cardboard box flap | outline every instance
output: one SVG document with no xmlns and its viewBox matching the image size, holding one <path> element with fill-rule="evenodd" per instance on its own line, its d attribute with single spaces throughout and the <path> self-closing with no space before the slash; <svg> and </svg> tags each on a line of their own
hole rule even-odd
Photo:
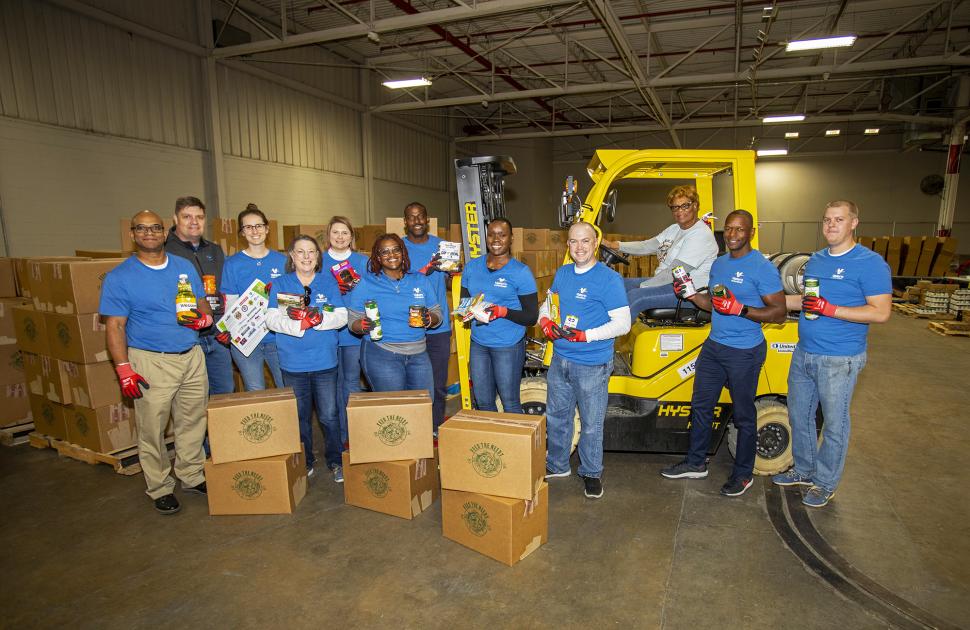
<svg viewBox="0 0 970 630">
<path fill-rule="evenodd" d="M 249 405 L 260 402 L 276 402 L 282 400 L 294 399 L 295 397 L 292 388 L 281 388 L 270 390 L 264 390 L 213 395 L 209 397 L 208 409 L 217 409 L 245 405 Z"/>
<path fill-rule="evenodd" d="M 454 416 L 447 421 L 450 430 L 459 430 L 463 429 L 493 433 L 521 435 L 530 435 L 536 431 L 538 424 L 533 424 L 527 425 L 523 423 L 498 420 L 491 420 L 475 418 L 461 418 Z"/>
<path fill-rule="evenodd" d="M 381 392 L 356 392 L 351 394 L 348 402 L 348 406 L 359 407 L 373 407 L 391 405 L 424 403 L 429 402 L 431 398 L 428 390 L 415 390 L 413 391 Z"/>
</svg>

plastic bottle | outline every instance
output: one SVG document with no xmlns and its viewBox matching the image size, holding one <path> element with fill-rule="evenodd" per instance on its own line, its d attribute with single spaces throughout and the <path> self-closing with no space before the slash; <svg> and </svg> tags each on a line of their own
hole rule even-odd
<svg viewBox="0 0 970 630">
<path fill-rule="evenodd" d="M 190 315 L 192 310 L 197 308 L 196 296 L 195 296 L 191 285 L 186 274 L 180 274 L 179 277 L 175 302 L 177 318 L 180 320 Z"/>
</svg>

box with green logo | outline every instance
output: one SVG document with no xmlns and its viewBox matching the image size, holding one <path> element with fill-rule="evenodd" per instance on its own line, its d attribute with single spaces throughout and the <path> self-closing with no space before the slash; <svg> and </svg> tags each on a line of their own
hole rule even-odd
<svg viewBox="0 0 970 630">
<path fill-rule="evenodd" d="M 39 396 L 28 393 L 29 403 L 33 418 L 36 432 L 62 440 L 66 439 L 67 435 L 64 412 L 70 407 L 49 401 L 45 396 Z"/>
<path fill-rule="evenodd" d="M 434 446 L 431 396 L 427 390 L 351 393 L 347 408 L 348 430 L 350 447 L 350 460 L 353 464 L 414 459 L 426 459 L 434 457 Z"/>
<path fill-rule="evenodd" d="M 268 390 L 215 395 L 210 397 L 208 407 L 208 429 L 212 462 L 216 464 L 297 453 L 301 451 L 301 446 L 296 401 L 292 387 Z"/>
<path fill-rule="evenodd" d="M 53 261 L 40 263 L 42 281 L 48 288 L 48 310 L 63 314 L 93 313 L 98 311 L 102 283 L 106 274 L 125 260 L 123 259 L 101 259 L 103 260 L 67 261 Z"/>
<path fill-rule="evenodd" d="M 25 298 L 14 297 L 10 298 L 0 298 L 0 345 L 14 344 L 17 342 L 16 335 L 16 329 L 14 321 L 12 309 L 15 307 L 24 307 L 30 305 L 30 300 Z"/>
<path fill-rule="evenodd" d="M 47 325 L 45 314 L 27 306 L 16 306 L 11 309 L 14 325 L 17 345 L 23 350 L 31 353 L 49 355 L 50 351 L 47 332 Z"/>
<path fill-rule="evenodd" d="M 98 313 L 69 315 L 49 312 L 45 314 L 49 351 L 38 354 L 47 354 L 61 360 L 76 363 L 94 363 L 110 360 L 106 345 L 105 327 Z"/>
<path fill-rule="evenodd" d="M 25 371 L 24 358 L 25 353 L 16 345 L 0 345 L 0 385 L 7 384 L 25 383 L 27 379 Z"/>
<path fill-rule="evenodd" d="M 68 377 L 68 383 L 72 403 L 86 407 L 95 408 L 116 404 L 123 401 L 118 379 L 112 362 L 108 361 L 86 364 L 60 361 Z"/>
<path fill-rule="evenodd" d="M 64 410 L 67 437 L 67 441 L 96 452 L 111 453 L 127 449 L 137 445 L 137 431 L 132 404 L 127 402 L 101 407 L 95 409 L 73 405 Z"/>
<path fill-rule="evenodd" d="M 23 423 L 29 421 L 31 417 L 31 410 L 27 385 L 23 383 L 14 383 L 10 384 L 0 384 L 0 427 L 4 427 Z"/>
<path fill-rule="evenodd" d="M 342 453 L 345 503 L 410 520 L 430 507 L 440 495 L 437 458 L 356 464 L 350 464 L 349 450 Z"/>
<path fill-rule="evenodd" d="M 442 488 L 487 494 L 518 499 L 532 499 L 544 479 L 546 444 L 545 417 L 470 410 L 461 410 L 440 426 L 439 433 L 440 472 Z"/>
<path fill-rule="evenodd" d="M 210 515 L 286 514 L 293 512 L 305 496 L 307 488 L 306 460 L 301 449 L 299 452 L 256 459 L 217 464 L 208 459 L 205 464 L 205 472 L 209 510 Z"/>
<path fill-rule="evenodd" d="M 442 490 L 442 531 L 444 536 L 482 554 L 511 566 L 523 559 L 548 541 L 548 484 L 542 482 L 533 500 L 513 499 L 477 493 L 448 490 Z"/>
</svg>

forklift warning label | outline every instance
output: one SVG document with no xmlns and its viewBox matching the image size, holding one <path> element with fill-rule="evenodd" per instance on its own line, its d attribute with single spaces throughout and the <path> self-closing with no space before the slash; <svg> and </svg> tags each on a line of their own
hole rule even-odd
<svg viewBox="0 0 970 630">
<path fill-rule="evenodd" d="M 678 373 L 683 381 L 684 380 L 694 375 L 695 371 L 696 363 L 696 358 L 688 363 L 678 368 Z"/>
<path fill-rule="evenodd" d="M 782 353 L 793 353 L 795 349 L 796 345 L 795 343 L 774 342 L 770 344 L 771 349 L 777 352 Z"/>
</svg>

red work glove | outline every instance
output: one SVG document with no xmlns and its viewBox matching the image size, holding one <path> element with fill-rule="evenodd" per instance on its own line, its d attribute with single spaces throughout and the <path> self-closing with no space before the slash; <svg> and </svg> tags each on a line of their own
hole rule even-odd
<svg viewBox="0 0 970 630">
<path fill-rule="evenodd" d="M 133 399 L 142 398 L 143 394 L 139 386 L 143 386 L 146 390 L 150 388 L 148 382 L 140 375 L 135 372 L 129 363 L 120 363 L 115 366 L 115 370 L 124 396 Z"/>
<path fill-rule="evenodd" d="M 822 297 L 811 297 L 805 296 L 802 301 L 802 310 L 805 311 L 822 315 L 828 317 L 834 317 L 838 305 L 832 304 Z"/>
<path fill-rule="evenodd" d="M 290 319 L 300 321 L 305 320 L 310 310 L 310 307 L 299 307 L 291 306 L 287 308 L 287 314 Z"/>
<path fill-rule="evenodd" d="M 539 324 L 546 338 L 553 341 L 564 337 L 564 333 L 565 331 L 556 324 L 551 319 L 543 317 L 540 320 Z"/>
<path fill-rule="evenodd" d="M 732 292 L 728 288 L 725 297 L 712 297 L 712 307 L 718 312 L 724 315 L 736 316 L 740 315 L 744 305 L 737 301 Z"/>
<path fill-rule="evenodd" d="M 271 282 L 264 284 L 264 289 L 267 295 L 267 296 L 271 294 L 273 283 Z"/>
<path fill-rule="evenodd" d="M 342 280 L 338 279 L 337 281 L 339 292 L 340 290 L 341 295 L 346 295 L 353 288 L 352 285 L 342 281 Z"/>
<path fill-rule="evenodd" d="M 673 290 L 677 297 L 681 299 L 688 299 L 686 296 L 687 289 L 687 285 L 679 279 L 675 278 L 673 281 Z"/>
<path fill-rule="evenodd" d="M 490 322 L 496 319 L 506 317 L 508 313 L 508 308 L 504 306 L 498 305 L 492 305 L 483 310 L 488 314 L 489 318 L 488 321 Z"/>
<path fill-rule="evenodd" d="M 221 344 L 227 347 L 231 346 L 231 336 L 228 331 L 224 331 L 215 335 L 215 339 Z"/>
<path fill-rule="evenodd" d="M 562 337 L 567 341 L 572 342 L 587 342 L 586 334 L 584 330 L 569 328 L 564 328 Z"/>
<path fill-rule="evenodd" d="M 373 320 L 365 316 L 365 317 L 360 320 L 361 333 L 366 334 L 373 330 L 377 324 Z"/>
<path fill-rule="evenodd" d="M 437 271 L 437 267 L 440 261 L 440 254 L 435 253 L 427 264 L 418 271 L 418 273 L 428 276 L 435 271 Z"/>
<path fill-rule="evenodd" d="M 320 310 L 315 307 L 306 308 L 306 317 L 301 320 L 301 330 L 305 330 L 316 326 L 322 323 L 323 316 Z"/>
<path fill-rule="evenodd" d="M 186 314 L 182 314 L 178 319 L 179 324 L 197 331 L 208 327 L 213 324 L 212 316 L 208 314 L 203 314 L 197 309 L 193 309 Z"/>
</svg>

